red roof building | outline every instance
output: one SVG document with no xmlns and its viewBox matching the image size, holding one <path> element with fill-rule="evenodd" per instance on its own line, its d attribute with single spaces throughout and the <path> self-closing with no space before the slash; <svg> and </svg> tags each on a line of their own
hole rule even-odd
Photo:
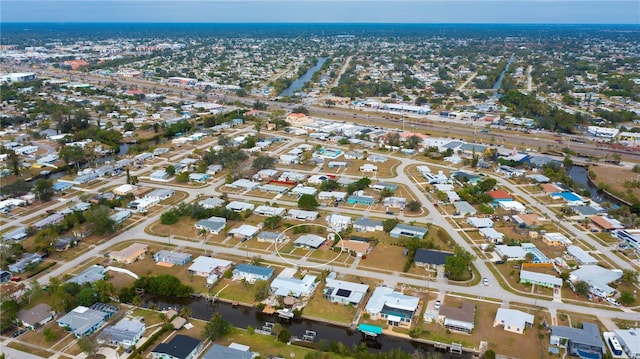
<svg viewBox="0 0 640 359">
<path fill-rule="evenodd" d="M 72 70 L 76 70 L 81 67 L 85 67 L 89 65 L 90 64 L 86 61 L 82 59 L 77 59 L 75 60 L 68 60 L 64 62 L 64 64 L 70 66 Z"/>
<path fill-rule="evenodd" d="M 495 191 L 491 191 L 485 192 L 495 201 L 509 201 L 513 200 L 513 198 L 509 193 L 504 190 L 493 190 Z"/>
</svg>

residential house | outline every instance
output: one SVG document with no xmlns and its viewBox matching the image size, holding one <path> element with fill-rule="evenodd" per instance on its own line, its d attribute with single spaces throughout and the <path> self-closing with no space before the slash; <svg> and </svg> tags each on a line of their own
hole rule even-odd
<svg viewBox="0 0 640 359">
<path fill-rule="evenodd" d="M 468 223 L 475 228 L 492 228 L 494 224 L 493 221 L 489 218 L 468 217 L 467 220 Z"/>
<path fill-rule="evenodd" d="M 428 233 L 428 229 L 409 225 L 402 224 L 398 224 L 390 231 L 390 236 L 393 238 L 400 238 L 401 236 L 408 237 L 415 237 L 421 239 Z"/>
<path fill-rule="evenodd" d="M 558 288 L 562 287 L 563 281 L 562 279 L 553 275 L 542 273 L 534 272 L 522 269 L 521 268 L 520 275 L 520 283 L 525 284 L 532 284 L 538 286 L 546 287 L 551 288 Z"/>
<path fill-rule="evenodd" d="M 256 189 L 261 185 L 259 184 L 261 183 L 252 181 L 245 179 L 239 179 L 230 184 L 226 184 L 225 186 L 227 187 L 244 190 L 247 191 L 251 191 Z"/>
<path fill-rule="evenodd" d="M 318 212 L 314 211 L 308 211 L 296 209 L 290 209 L 288 212 L 288 216 L 294 219 L 306 221 L 307 220 L 311 221 L 316 220 L 319 214 Z"/>
<path fill-rule="evenodd" d="M 590 265 L 588 266 L 584 266 L 571 272 L 569 279 L 572 283 L 576 283 L 580 281 L 583 281 L 589 284 L 591 293 L 604 298 L 613 296 L 617 290 L 608 284 L 617 281 L 623 276 L 621 272 L 608 269 L 595 265 Z"/>
<path fill-rule="evenodd" d="M 126 219 L 130 218 L 132 214 L 130 210 L 123 210 L 117 212 L 109 217 L 109 218 L 115 222 L 115 224 L 120 224 L 126 220 Z"/>
<path fill-rule="evenodd" d="M 152 198 L 139 198 L 141 199 L 136 199 L 136 200 L 129 203 L 128 207 L 134 211 L 141 213 L 145 213 L 153 206 L 159 203 L 158 199 Z"/>
<path fill-rule="evenodd" d="M 617 338 L 619 343 L 627 355 L 631 359 L 640 359 L 640 328 L 630 328 L 628 329 L 615 329 L 614 332 Z"/>
<path fill-rule="evenodd" d="M 580 247 L 573 245 L 567 246 L 567 253 L 576 260 L 577 263 L 581 266 L 596 265 L 598 264 L 598 260 L 592 256 L 587 252 Z"/>
<path fill-rule="evenodd" d="M 294 246 L 304 248 L 313 249 L 317 249 L 326 242 L 325 238 L 317 235 L 311 234 L 303 234 L 294 241 Z"/>
<path fill-rule="evenodd" d="M 125 348 L 129 348 L 137 344 L 139 340 L 144 334 L 146 330 L 146 327 L 144 323 L 138 320 L 123 318 L 117 324 L 108 326 L 102 331 L 100 333 L 97 338 L 98 343 L 105 345 L 118 346 Z"/>
<path fill-rule="evenodd" d="M 212 284 L 227 270 L 231 268 L 233 262 L 226 260 L 204 256 L 200 256 L 196 258 L 188 269 L 189 273 L 197 276 L 201 276 L 207 278 L 207 283 Z"/>
<path fill-rule="evenodd" d="M 253 213 L 259 215 L 272 217 L 270 216 L 283 216 L 283 215 L 286 210 L 285 208 L 274 207 L 263 205 L 259 205 L 261 206 L 256 207 Z"/>
<path fill-rule="evenodd" d="M 282 194 L 286 193 L 289 189 L 289 188 L 290 187 L 271 184 L 265 184 L 260 187 L 260 192 L 275 193 Z"/>
<path fill-rule="evenodd" d="M 58 224 L 64 219 L 64 215 L 60 213 L 54 213 L 40 220 L 36 221 L 33 225 L 37 230 L 40 230 L 46 227 L 46 226 Z"/>
<path fill-rule="evenodd" d="M 207 169 L 206 173 L 213 176 L 214 175 L 218 173 L 223 169 L 222 165 L 215 164 L 207 167 Z"/>
<path fill-rule="evenodd" d="M 389 325 L 394 326 L 410 327 L 414 316 L 418 308 L 419 302 L 419 298 L 406 295 L 402 293 L 394 291 L 393 288 L 382 286 L 376 288 L 367 303 L 364 311 L 369 314 L 371 319 L 375 320 L 379 319 L 386 320 Z"/>
<path fill-rule="evenodd" d="M 365 205 L 369 206 L 374 204 L 375 202 L 375 198 L 371 196 L 359 195 L 352 195 L 348 197 L 347 202 L 349 204 L 358 204 Z"/>
<path fill-rule="evenodd" d="M 337 214 L 332 214 L 327 216 L 326 220 L 330 228 L 337 232 L 340 232 L 345 230 L 351 225 L 352 219 L 351 217 Z"/>
<path fill-rule="evenodd" d="M 569 239 L 564 235 L 560 233 L 556 232 L 548 232 L 543 234 L 543 243 L 544 241 L 547 245 L 554 246 L 568 246 L 572 243 L 570 239 Z"/>
<path fill-rule="evenodd" d="M 283 297 L 291 296 L 297 298 L 311 296 L 317 285 L 316 281 L 317 277 L 314 275 L 307 274 L 301 279 L 295 278 L 296 269 L 286 268 L 270 283 L 270 289 L 273 294 Z"/>
<path fill-rule="evenodd" d="M 351 304 L 355 306 L 358 306 L 365 296 L 369 289 L 369 285 L 327 278 L 325 282 L 325 286 L 323 293 L 324 298 L 332 302 L 346 305 Z"/>
<path fill-rule="evenodd" d="M 110 252 L 109 256 L 112 261 L 128 264 L 130 264 L 136 261 L 145 257 L 148 247 L 149 246 L 145 244 L 135 243 L 122 250 Z"/>
<path fill-rule="evenodd" d="M 442 305 L 439 311 L 439 322 L 446 328 L 452 331 L 467 333 L 471 333 L 475 326 L 475 304 L 464 300 L 461 307 L 446 306 Z"/>
<path fill-rule="evenodd" d="M 159 202 L 163 201 L 171 197 L 175 194 L 175 191 L 170 189 L 156 189 L 149 193 L 144 196 L 145 199 L 149 199 L 158 201 Z"/>
<path fill-rule="evenodd" d="M 621 222 L 615 219 L 602 216 L 591 216 L 590 219 L 591 224 L 600 230 L 605 232 L 609 232 L 617 230 L 624 229 L 625 227 Z"/>
<path fill-rule="evenodd" d="M 317 193 L 317 189 L 313 187 L 304 186 L 300 184 L 293 188 L 290 192 L 292 194 L 299 196 L 305 195 L 309 195 L 313 196 Z"/>
<path fill-rule="evenodd" d="M 100 303 L 96 303 L 89 308 L 83 306 L 79 306 L 57 320 L 58 326 L 69 329 L 78 339 L 93 333 L 103 325 L 107 319 L 111 318 L 118 311 L 117 307 L 112 306 Z"/>
<path fill-rule="evenodd" d="M 3 234 L 2 235 L 2 239 L 5 240 L 19 241 L 24 239 L 27 238 L 27 228 L 25 227 L 20 227 L 16 229 Z"/>
<path fill-rule="evenodd" d="M 478 213 L 477 212 L 473 206 L 466 201 L 458 201 L 453 203 L 454 206 L 456 210 L 457 215 L 462 216 L 472 215 L 476 215 Z"/>
<path fill-rule="evenodd" d="M 403 209 L 406 207 L 407 203 L 407 199 L 402 197 L 385 197 L 382 202 L 383 206 L 391 208 L 398 208 Z"/>
<path fill-rule="evenodd" d="M 289 238 L 285 234 L 267 231 L 261 231 L 257 236 L 257 241 L 260 242 L 281 243 L 287 240 Z"/>
<path fill-rule="evenodd" d="M 0 284 L 3 283 L 7 282 L 11 279 L 12 275 L 11 272 L 2 270 L 0 270 Z"/>
<path fill-rule="evenodd" d="M 357 258 L 361 258 L 368 254 L 370 247 L 368 240 L 362 238 L 362 240 L 354 239 L 359 237 L 357 237 L 353 237 L 348 240 L 341 239 L 335 246 L 335 248 L 340 248 L 342 251 L 346 251 L 351 254 L 355 254 Z"/>
<path fill-rule="evenodd" d="M 226 226 L 226 218 L 212 216 L 207 219 L 200 220 L 194 225 L 196 229 L 201 230 L 205 230 L 215 235 L 219 234 L 223 231 Z"/>
<path fill-rule="evenodd" d="M 499 232 L 493 228 L 480 228 L 479 231 L 481 237 L 494 244 L 502 244 L 505 236 L 503 233 Z"/>
<path fill-rule="evenodd" d="M 509 193 L 504 190 L 493 190 L 491 191 L 487 191 L 486 194 L 490 196 L 493 200 L 494 202 L 507 201 L 511 201 L 514 199 L 513 198 Z"/>
<path fill-rule="evenodd" d="M 569 355 L 592 359 L 601 359 L 606 351 L 597 323 L 583 322 L 582 328 L 578 328 L 561 326 L 551 326 L 550 344 L 565 347 Z"/>
<path fill-rule="evenodd" d="M 44 325 L 53 319 L 53 312 L 50 305 L 44 303 L 40 303 L 29 309 L 23 309 L 19 311 L 17 318 L 20 322 L 26 329 L 33 330 L 39 327 Z"/>
<path fill-rule="evenodd" d="M 161 250 L 157 252 L 153 255 L 154 261 L 158 263 L 164 263 L 174 265 L 184 265 L 190 261 L 192 257 L 190 253 L 182 253 L 173 251 Z"/>
<path fill-rule="evenodd" d="M 220 207 L 224 205 L 225 201 L 219 198 L 211 197 L 213 198 L 208 198 L 204 200 L 199 201 L 198 204 L 204 208 L 206 209 L 210 209 Z"/>
<path fill-rule="evenodd" d="M 518 310 L 505 308 L 498 308 L 494 321 L 494 327 L 499 326 L 503 326 L 504 330 L 507 331 L 519 334 L 524 334 L 525 328 L 531 328 L 534 323 L 534 316 L 532 315 Z"/>
<path fill-rule="evenodd" d="M 359 170 L 364 173 L 374 173 L 378 171 L 378 167 L 376 165 L 368 164 L 364 164 L 360 166 Z"/>
<path fill-rule="evenodd" d="M 206 182 L 210 177 L 210 175 L 206 173 L 190 173 L 189 176 L 189 181 L 193 182 L 202 183 Z"/>
<path fill-rule="evenodd" d="M 158 344 L 151 352 L 152 359 L 195 359 L 201 349 L 201 341 L 185 335 L 176 335 L 167 342 Z"/>
<path fill-rule="evenodd" d="M 107 271 L 105 267 L 96 264 L 86 269 L 77 275 L 68 280 L 68 282 L 76 283 L 82 285 L 85 283 L 93 283 L 99 280 L 104 279 L 105 274 Z"/>
<path fill-rule="evenodd" d="M 237 201 L 232 201 L 226 205 L 226 209 L 236 212 L 253 211 L 255 207 L 256 206 L 250 203 Z"/>
<path fill-rule="evenodd" d="M 149 179 L 153 181 L 162 182 L 168 182 L 170 176 L 168 172 L 164 169 L 160 169 L 153 172 L 149 175 Z"/>
<path fill-rule="evenodd" d="M 25 271 L 30 265 L 36 265 L 42 261 L 42 255 L 35 253 L 25 253 L 19 260 L 12 264 L 8 265 L 8 270 L 13 273 L 21 273 Z"/>
<path fill-rule="evenodd" d="M 270 280 L 274 273 L 274 269 L 260 266 L 245 264 L 238 264 L 233 271 L 233 277 L 235 280 L 239 280 L 243 279 L 250 283 L 254 283 L 258 280 L 263 280 L 267 281 Z"/>
<path fill-rule="evenodd" d="M 418 248 L 415 253 L 414 260 L 415 265 L 423 267 L 432 266 L 442 266 L 446 263 L 446 258 L 454 254 L 450 252 L 439 251 L 421 248 Z"/>
<path fill-rule="evenodd" d="M 378 220 L 372 220 L 364 217 L 358 219 L 353 222 L 353 229 L 357 232 L 369 232 L 382 231 L 383 229 L 382 221 Z"/>
<path fill-rule="evenodd" d="M 226 347 L 218 344 L 214 344 L 200 359 L 250 359 L 254 358 L 254 354 L 250 351 L 237 348 L 233 347 Z"/>
<path fill-rule="evenodd" d="M 231 229 L 228 233 L 234 237 L 234 238 L 238 238 L 242 240 L 242 242 L 254 237 L 259 231 L 260 230 L 258 227 L 246 224 L 243 224 L 239 227 Z"/>
<path fill-rule="evenodd" d="M 346 192 L 334 191 L 320 191 L 318 195 L 318 199 L 321 200 L 335 200 L 339 202 L 343 202 L 348 194 Z"/>
<path fill-rule="evenodd" d="M 344 154 L 344 158 L 347 159 L 354 159 L 359 160 L 364 159 L 365 156 L 364 153 L 356 151 L 349 151 Z"/>
</svg>

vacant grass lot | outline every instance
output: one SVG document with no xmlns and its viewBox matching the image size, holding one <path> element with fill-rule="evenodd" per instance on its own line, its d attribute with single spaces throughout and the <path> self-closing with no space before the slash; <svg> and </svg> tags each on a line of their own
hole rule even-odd
<svg viewBox="0 0 640 359">
<path fill-rule="evenodd" d="M 588 170 L 595 172 L 596 176 L 594 180 L 595 184 L 606 183 L 614 190 L 626 193 L 628 189 L 625 186 L 625 182 L 629 182 L 638 181 L 638 174 L 633 172 L 631 169 L 624 167 L 606 164 L 600 164 L 596 166 L 590 166 Z M 631 188 L 632 194 L 639 198 L 640 195 L 640 188 Z"/>
<path fill-rule="evenodd" d="M 383 163 L 375 163 L 365 160 L 344 160 L 349 164 L 345 172 L 343 169 L 343 174 L 355 176 L 370 177 L 374 177 L 374 174 L 372 173 L 365 173 L 360 171 L 360 167 L 364 164 L 371 164 L 377 166 L 378 170 L 375 174 L 375 177 L 379 178 L 388 178 L 396 176 L 395 168 L 400 164 L 399 160 L 387 157 L 389 159 Z M 328 172 L 334 172 L 334 169 L 329 169 Z M 382 156 L 386 157 L 383 153 Z"/>
<path fill-rule="evenodd" d="M 324 288 L 324 283 L 317 288 L 314 296 L 309 301 L 303 311 L 303 315 L 316 318 L 321 318 L 329 321 L 346 324 L 350 324 L 353 320 L 358 309 L 352 305 L 345 305 L 337 303 L 333 303 L 323 297 L 322 292 Z"/>
<path fill-rule="evenodd" d="M 236 301 L 249 304 L 253 304 L 255 300 L 255 285 L 247 283 L 243 284 L 240 280 L 236 281 L 229 279 L 220 279 L 212 289 L 211 292 L 221 298 L 231 301 Z"/>
<path fill-rule="evenodd" d="M 53 353 L 43 350 L 21 343 L 14 341 L 7 344 L 8 347 L 24 352 L 35 355 L 40 357 L 47 358 L 53 355 Z"/>
</svg>

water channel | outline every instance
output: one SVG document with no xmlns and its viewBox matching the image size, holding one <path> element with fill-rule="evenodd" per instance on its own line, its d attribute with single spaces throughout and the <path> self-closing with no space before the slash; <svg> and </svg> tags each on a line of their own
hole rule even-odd
<svg viewBox="0 0 640 359">
<path fill-rule="evenodd" d="M 424 353 L 435 352 L 435 347 L 409 340 L 382 335 L 375 340 L 364 340 L 363 334 L 358 331 L 353 331 L 347 328 L 305 319 L 279 320 L 277 316 L 266 315 L 256 308 L 242 307 L 244 306 L 235 307 L 228 303 L 220 301 L 213 303 L 204 298 L 183 298 L 159 297 L 149 299 L 144 303 L 147 307 L 152 303 L 162 310 L 169 307 L 178 308 L 187 305 L 192 311 L 194 318 L 209 321 L 215 312 L 221 313 L 223 318 L 235 327 L 242 328 L 249 326 L 259 329 L 267 322 L 278 322 L 284 327 L 288 328 L 294 337 L 302 337 L 307 329 L 317 332 L 315 343 L 322 339 L 331 342 L 341 342 L 350 348 L 364 342 L 371 352 L 384 352 L 396 348 L 411 354 L 417 350 Z M 470 353 L 461 354 L 451 354 L 451 357 L 460 358 L 472 358 Z M 443 358 L 448 358 L 450 353 L 440 352 Z"/>
<path fill-rule="evenodd" d="M 492 88 L 493 94 L 493 96 L 498 98 L 502 96 L 501 95 L 497 93 L 501 87 L 504 77 L 506 73 L 509 69 L 514 60 L 513 58 L 510 58 L 502 72 L 500 73 L 499 77 L 496 82 Z"/>
<path fill-rule="evenodd" d="M 295 92 L 301 89 L 306 83 L 310 81 L 315 72 L 319 70 L 329 57 L 320 57 L 315 65 L 298 78 L 292 82 L 290 86 L 281 92 L 280 96 L 294 96 Z"/>
</svg>

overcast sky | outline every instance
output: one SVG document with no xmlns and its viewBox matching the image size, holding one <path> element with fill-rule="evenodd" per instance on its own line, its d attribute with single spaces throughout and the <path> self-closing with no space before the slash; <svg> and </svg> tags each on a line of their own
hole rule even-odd
<svg viewBox="0 0 640 359">
<path fill-rule="evenodd" d="M 567 24 L 640 24 L 640 0 L 476 0 L 271 0 L 126 0 L 0 0 L 0 20 L 4 22 L 229 22 L 239 22 L 348 23 L 500 23 Z"/>
</svg>

